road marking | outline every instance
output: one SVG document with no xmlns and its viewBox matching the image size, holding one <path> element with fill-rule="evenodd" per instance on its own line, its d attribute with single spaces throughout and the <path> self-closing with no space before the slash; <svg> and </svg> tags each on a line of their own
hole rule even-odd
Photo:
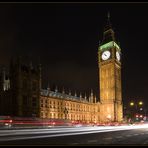
<svg viewBox="0 0 148 148">
<path fill-rule="evenodd" d="M 121 136 L 117 136 L 119 137 L 115 137 L 118 138 L 124 138 Z"/>
<path fill-rule="evenodd" d="M 87 142 L 97 142 L 97 140 L 90 140 Z"/>
<path fill-rule="evenodd" d="M 141 133 L 142 135 L 146 133 Z"/>
<path fill-rule="evenodd" d="M 142 144 L 148 144 L 148 140 L 147 140 Z"/>
<path fill-rule="evenodd" d="M 107 140 L 111 140 L 113 138 L 111 137 L 108 137 L 103 139 Z"/>
<path fill-rule="evenodd" d="M 78 143 L 71 143 L 74 144 L 80 144 Z"/>
<path fill-rule="evenodd" d="M 133 135 L 131 135 L 126 135 L 126 137 L 129 137 Z"/>
</svg>

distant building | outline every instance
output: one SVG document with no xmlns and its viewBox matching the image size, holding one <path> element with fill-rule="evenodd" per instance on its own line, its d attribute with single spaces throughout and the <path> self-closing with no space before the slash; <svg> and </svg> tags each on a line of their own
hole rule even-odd
<svg viewBox="0 0 148 148">
<path fill-rule="evenodd" d="M 1 67 L 0 76 L 0 114 L 3 115 L 3 114 L 7 115 L 11 114 L 11 107 L 12 109 L 11 100 L 10 85 L 10 80 L 8 71 L 3 67 L 2 69 Z"/>
<path fill-rule="evenodd" d="M 4 114 L 16 116 L 30 116 L 34 115 L 39 117 L 39 112 L 40 108 L 39 104 L 41 84 L 41 68 L 39 65 L 37 68 L 33 68 L 32 65 L 24 65 L 21 60 L 21 58 L 17 58 L 19 59 L 12 60 L 10 64 L 10 69 L 9 73 L 10 85 L 9 90 L 6 82 L 5 80 L 6 85 L 5 83 L 3 86 L 1 99 L 2 105 L 6 100 L 7 104 L 8 105 L 3 105 L 1 106 L 2 110 L 1 114 Z M 7 96 L 4 94 L 9 94 L 9 97 L 5 97 Z M 6 107 L 9 106 L 9 108 Z"/>
</svg>

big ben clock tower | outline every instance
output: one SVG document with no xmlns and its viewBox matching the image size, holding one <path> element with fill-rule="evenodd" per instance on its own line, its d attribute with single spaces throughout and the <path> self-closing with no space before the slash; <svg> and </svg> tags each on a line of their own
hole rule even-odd
<svg viewBox="0 0 148 148">
<path fill-rule="evenodd" d="M 100 90 L 100 121 L 103 122 L 118 122 L 122 121 L 123 112 L 122 109 L 122 104 L 121 77 L 121 57 L 120 59 L 121 53 L 121 49 L 117 43 L 115 39 L 114 32 L 111 26 L 110 20 L 110 16 L 108 15 L 107 25 L 106 26 L 104 30 L 103 37 L 103 39 L 98 49 L 99 69 Z"/>
</svg>

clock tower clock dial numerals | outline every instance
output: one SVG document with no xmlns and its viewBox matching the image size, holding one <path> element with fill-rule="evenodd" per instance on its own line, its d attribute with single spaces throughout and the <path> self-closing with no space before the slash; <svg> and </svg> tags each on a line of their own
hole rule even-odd
<svg viewBox="0 0 148 148">
<path fill-rule="evenodd" d="M 101 58 L 103 59 L 101 60 L 105 60 L 109 59 L 109 58 L 111 55 L 110 51 L 104 51 L 102 54 Z"/>
<path fill-rule="evenodd" d="M 116 57 L 119 62 L 120 60 L 120 54 L 117 50 L 116 52 Z"/>
</svg>

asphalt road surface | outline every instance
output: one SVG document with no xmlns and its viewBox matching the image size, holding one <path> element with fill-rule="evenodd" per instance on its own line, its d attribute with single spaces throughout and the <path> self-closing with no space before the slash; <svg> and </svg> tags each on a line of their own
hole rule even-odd
<svg viewBox="0 0 148 148">
<path fill-rule="evenodd" d="M 68 145 L 72 146 L 99 145 L 148 145 L 148 125 L 143 125 L 124 126 L 120 126 L 90 127 L 70 127 L 56 128 L 58 127 L 47 129 L 6 129 L 0 130 L 0 145 L 12 145 L 10 146 L 17 145 L 50 145 L 57 146 L 55 145 L 66 146 L 64 145 L 69 146 Z"/>
</svg>

